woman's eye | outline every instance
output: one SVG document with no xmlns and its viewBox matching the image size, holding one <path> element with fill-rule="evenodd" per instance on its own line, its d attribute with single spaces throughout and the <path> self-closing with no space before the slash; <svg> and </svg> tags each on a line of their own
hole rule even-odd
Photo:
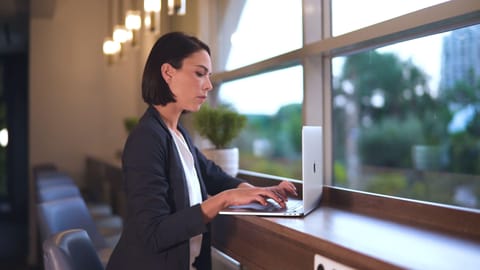
<svg viewBox="0 0 480 270">
<path fill-rule="evenodd" d="M 201 77 L 205 75 L 204 73 L 200 72 L 196 72 L 196 75 L 199 77 Z"/>
</svg>

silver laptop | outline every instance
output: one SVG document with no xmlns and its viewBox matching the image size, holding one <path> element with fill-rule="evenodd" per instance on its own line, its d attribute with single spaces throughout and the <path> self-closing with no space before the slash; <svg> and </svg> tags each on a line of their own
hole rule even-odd
<svg viewBox="0 0 480 270">
<path fill-rule="evenodd" d="M 303 126 L 302 131 L 302 170 L 303 184 L 302 186 L 303 200 L 292 198 L 288 199 L 286 208 L 281 208 L 277 203 L 270 199 L 268 201 L 269 203 L 266 207 L 258 203 L 252 203 L 244 205 L 234 206 L 224 209 L 219 213 L 225 215 L 247 215 L 270 216 L 302 216 L 306 215 L 318 206 L 321 198 L 323 185 L 323 168 L 322 127 L 318 126 Z"/>
</svg>

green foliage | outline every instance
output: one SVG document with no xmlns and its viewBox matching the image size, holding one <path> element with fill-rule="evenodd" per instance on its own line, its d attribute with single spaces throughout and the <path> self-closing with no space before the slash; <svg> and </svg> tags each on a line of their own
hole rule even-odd
<svg viewBox="0 0 480 270">
<path fill-rule="evenodd" d="M 240 167 L 253 171 L 258 172 L 290 178 L 300 180 L 302 179 L 301 160 L 300 158 L 294 162 L 287 162 L 281 159 L 266 159 L 265 157 L 261 157 L 255 156 L 250 153 L 244 152 L 242 151 L 240 156 Z"/>
<path fill-rule="evenodd" d="M 374 91 L 380 90 L 384 93 L 385 103 L 382 108 L 374 108 L 369 103 L 361 102 L 357 102 L 360 106 L 360 115 L 369 114 L 373 120 L 378 120 L 387 115 L 394 113 L 401 116 L 408 112 L 408 108 L 402 105 L 404 101 L 403 92 L 406 89 L 412 89 L 413 86 L 407 85 L 407 81 L 403 79 L 404 69 L 406 73 L 414 74 L 415 72 L 411 70 L 407 70 L 407 64 L 402 62 L 396 55 L 389 53 L 380 53 L 376 51 L 369 51 L 352 55 L 347 58 L 343 70 L 342 81 L 349 81 L 353 84 L 354 88 L 353 98 L 358 101 L 362 101 L 371 97 Z M 413 82 L 410 84 L 415 84 L 420 82 Z"/>
<path fill-rule="evenodd" d="M 446 89 L 441 92 L 441 98 L 448 101 L 451 104 L 461 108 L 462 107 L 467 106 L 473 104 L 480 104 L 480 95 L 478 95 L 480 88 L 480 77 L 477 82 L 473 84 L 463 81 L 457 81 L 454 86 L 450 89 Z"/>
<path fill-rule="evenodd" d="M 480 137 L 476 135 L 473 135 L 468 132 L 463 132 L 452 135 L 451 140 L 451 153 L 450 170 L 457 173 L 480 174 Z"/>
<path fill-rule="evenodd" d="M 480 111 L 476 110 L 474 115 L 473 118 L 469 124 L 468 124 L 466 129 L 468 133 L 475 137 L 480 138 Z"/>
<path fill-rule="evenodd" d="M 427 75 L 410 61 L 403 61 L 396 55 L 392 53 L 380 53 L 376 51 L 368 51 L 347 57 L 340 80 L 342 82 L 348 81 L 353 84 L 354 92 L 351 97 L 359 106 L 359 115 L 363 116 L 367 115 L 374 121 L 378 121 L 385 117 L 395 115 L 400 118 L 404 118 L 413 111 L 420 118 L 424 118 L 423 116 L 426 111 L 435 109 L 436 101 L 428 93 Z M 375 91 L 380 91 L 384 97 L 384 106 L 379 108 L 373 106 L 369 102 L 364 102 L 369 99 Z M 337 94 L 343 91 L 336 90 Z M 417 91 L 421 93 L 417 95 Z"/>
<path fill-rule="evenodd" d="M 212 108 L 205 103 L 198 112 L 194 113 L 193 120 L 194 128 L 198 131 L 200 135 L 205 137 L 211 141 L 217 149 L 225 148 L 228 147 L 232 140 L 237 137 L 246 124 L 247 118 L 227 106 L 220 106 L 216 108 Z"/>
<path fill-rule="evenodd" d="M 341 75 L 333 80 L 333 100 L 339 103 L 333 103 L 333 148 L 335 185 L 342 185 L 343 169 L 341 163 L 346 161 L 349 155 L 359 155 L 362 168 L 373 166 L 381 168 L 373 178 L 362 171 L 357 182 L 360 188 L 368 187 L 368 191 L 450 204 L 457 204 L 454 198 L 455 190 L 461 185 L 471 188 L 479 199 L 480 187 L 478 179 L 480 171 L 480 78 L 471 69 L 468 77 L 458 80 L 450 89 L 429 89 L 428 82 L 430 78 L 410 60 L 404 61 L 392 53 L 381 53 L 377 50 L 373 50 L 347 56 Z M 430 169 L 423 171 L 421 175 L 411 174 L 412 162 L 412 146 L 417 144 L 435 146 L 439 152 L 433 156 L 439 158 L 442 168 L 449 172 L 445 173 Z M 465 109 L 467 106 L 475 108 L 473 118 L 468 120 L 465 130 L 452 135 L 448 129 L 455 112 Z M 379 94 L 384 98 L 382 106 L 374 106 L 371 101 L 373 96 Z M 403 172 L 397 168 L 406 168 L 403 177 L 394 173 L 382 173 L 389 170 Z"/>
<path fill-rule="evenodd" d="M 422 121 L 424 144 L 431 145 L 439 145 L 447 139 L 448 135 L 448 123 L 452 119 L 452 114 L 448 111 L 447 106 L 440 107 L 440 101 L 438 101 L 438 109 L 430 111 L 426 111 L 420 119 Z"/>
<path fill-rule="evenodd" d="M 127 132 L 130 133 L 136 125 L 137 124 L 138 124 L 139 119 L 136 117 L 129 117 L 124 119 L 124 126 Z"/>
<path fill-rule="evenodd" d="M 368 120 L 366 125 L 358 122 L 347 121 L 348 117 L 353 117 L 347 114 L 345 108 L 335 108 L 334 135 L 335 159 L 343 160 L 346 152 L 344 145 L 348 134 L 358 129 L 360 133 L 358 144 L 363 163 L 369 165 L 395 167 L 411 167 L 411 145 L 418 144 L 438 145 L 445 142 L 448 136 L 447 128 L 452 116 L 448 108 L 447 101 L 443 99 L 434 98 L 430 95 L 427 83 L 428 77 L 410 61 L 402 61 L 397 55 L 390 53 L 381 53 L 374 50 L 348 56 L 346 60 L 340 82 L 335 90 L 333 95 L 341 95 L 357 106 L 357 120 Z M 369 101 L 375 91 L 381 92 L 384 98 L 384 106 L 375 108 Z M 349 82 L 353 87 L 354 91 L 349 94 L 342 90 L 342 82 Z"/>
<path fill-rule="evenodd" d="M 341 163 L 335 160 L 333 170 L 334 168 L 334 179 L 335 185 L 340 186 L 346 187 L 348 183 L 347 172 L 345 167 L 344 164 Z"/>
<path fill-rule="evenodd" d="M 457 81 L 451 89 L 445 89 L 442 93 L 442 98 L 448 102 L 449 106 L 455 110 L 459 110 L 468 106 L 472 106 L 476 107 L 473 117 L 467 125 L 465 130 L 454 134 L 451 134 L 449 139 L 450 147 L 450 159 L 449 170 L 456 173 L 475 174 L 480 174 L 480 112 L 478 108 L 480 107 L 480 78 L 474 79 L 473 77 L 467 81 Z"/>
<path fill-rule="evenodd" d="M 283 152 L 283 156 L 289 156 L 289 153 L 295 153 L 299 155 L 301 152 L 302 141 L 301 140 L 301 133 L 303 121 L 302 120 L 302 104 L 290 104 L 280 108 L 274 118 L 275 123 L 278 123 L 276 131 L 281 130 L 283 135 L 280 139 L 281 140 L 276 142 L 280 149 L 288 150 L 288 153 Z M 290 146 L 289 149 L 283 146 Z"/>
<path fill-rule="evenodd" d="M 247 123 L 245 129 L 234 142 L 241 149 L 240 168 L 264 173 L 298 179 L 302 179 L 301 164 L 301 138 L 302 116 L 302 104 L 289 104 L 281 107 L 275 115 L 257 115 L 251 114 L 247 115 Z M 261 141 L 266 142 L 265 148 L 261 148 L 261 153 L 257 152 L 253 153 L 255 143 Z"/>
<path fill-rule="evenodd" d="M 298 159 L 301 154 L 301 139 L 302 117 L 302 104 L 290 104 L 281 107 L 276 114 L 260 121 L 252 121 L 252 124 L 258 129 L 268 130 L 269 131 L 262 134 L 262 137 L 267 138 L 272 147 L 271 151 L 272 157 L 286 158 L 292 160 Z M 249 124 L 248 129 L 250 125 L 250 115 L 249 118 Z"/>
<path fill-rule="evenodd" d="M 411 185 L 409 195 L 408 193 L 407 197 L 415 199 L 420 199 L 425 200 L 427 197 L 427 186 L 424 182 L 420 181 L 416 181 Z M 437 193 L 438 194 L 442 193 L 441 192 L 441 191 Z"/>
<path fill-rule="evenodd" d="M 360 137 L 359 145 L 361 158 L 364 164 L 379 166 L 394 167 L 411 167 L 411 147 L 415 144 L 419 143 L 422 139 L 422 126 L 418 119 L 410 117 L 403 121 L 393 118 L 386 118 L 381 120 L 379 124 L 367 128 L 363 128 Z"/>
<path fill-rule="evenodd" d="M 367 187 L 367 191 L 377 193 L 388 195 L 397 196 L 404 194 L 407 187 L 407 181 L 406 177 L 398 173 L 386 173 L 384 174 L 380 174 L 372 178 Z"/>
<path fill-rule="evenodd" d="M 432 192 L 435 197 L 433 198 L 427 193 L 428 189 L 426 181 L 416 179 L 410 179 L 405 175 L 400 172 L 390 172 L 386 173 L 379 173 L 367 180 L 368 182 L 366 191 L 376 193 L 393 196 L 397 196 L 414 199 L 425 200 L 440 202 L 445 202 L 445 194 L 444 190 L 450 190 L 453 188 L 445 189 L 445 188 L 437 190 L 436 192 Z M 435 183 L 431 183 L 429 187 L 438 186 L 439 184 L 437 178 Z"/>
</svg>

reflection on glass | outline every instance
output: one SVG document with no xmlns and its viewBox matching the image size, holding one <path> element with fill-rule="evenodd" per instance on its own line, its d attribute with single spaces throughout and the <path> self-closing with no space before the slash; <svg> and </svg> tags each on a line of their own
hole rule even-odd
<svg viewBox="0 0 480 270">
<path fill-rule="evenodd" d="M 368 26 L 384 21 L 428 7 L 448 1 L 449 0 L 424 0 L 420 1 L 416 0 L 364 0 L 360 1 L 344 0 L 332 0 L 332 35 L 336 36 L 350 32 Z"/>
<path fill-rule="evenodd" d="M 335 57 L 332 62 L 334 165 L 334 184 L 354 189 L 384 194 L 480 209 L 480 24 L 453 31 L 397 44 L 344 57 Z"/>
<path fill-rule="evenodd" d="M 302 45 L 302 0 L 246 0 L 243 6 L 235 8 L 227 8 L 223 23 L 221 36 L 225 36 L 225 40 L 219 42 L 230 49 L 226 54 L 225 70 L 230 70 L 250 64 L 300 48 Z M 231 5 L 239 5 L 240 1 L 235 1 Z"/>
<path fill-rule="evenodd" d="M 283 69 L 225 83 L 220 86 L 219 97 L 221 103 L 232 105 L 239 112 L 247 116 L 248 120 L 247 127 L 235 142 L 240 150 L 240 168 L 253 171 L 297 179 L 301 179 L 301 135 L 303 88 L 303 70 L 301 66 L 295 66 L 290 68 Z"/>
</svg>

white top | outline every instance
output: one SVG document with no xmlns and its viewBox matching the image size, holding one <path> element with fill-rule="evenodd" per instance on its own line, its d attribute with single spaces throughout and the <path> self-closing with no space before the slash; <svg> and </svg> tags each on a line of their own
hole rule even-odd
<svg viewBox="0 0 480 270">
<path fill-rule="evenodd" d="M 169 129 L 171 134 L 174 139 L 175 144 L 180 156 L 187 182 L 188 191 L 190 203 L 190 207 L 191 206 L 201 203 L 203 201 L 201 191 L 199 180 L 195 169 L 193 157 L 191 153 L 185 140 L 181 134 Z M 202 234 L 195 236 L 190 239 L 190 269 L 195 269 L 192 265 L 195 259 L 200 253 L 202 238 Z"/>
</svg>

